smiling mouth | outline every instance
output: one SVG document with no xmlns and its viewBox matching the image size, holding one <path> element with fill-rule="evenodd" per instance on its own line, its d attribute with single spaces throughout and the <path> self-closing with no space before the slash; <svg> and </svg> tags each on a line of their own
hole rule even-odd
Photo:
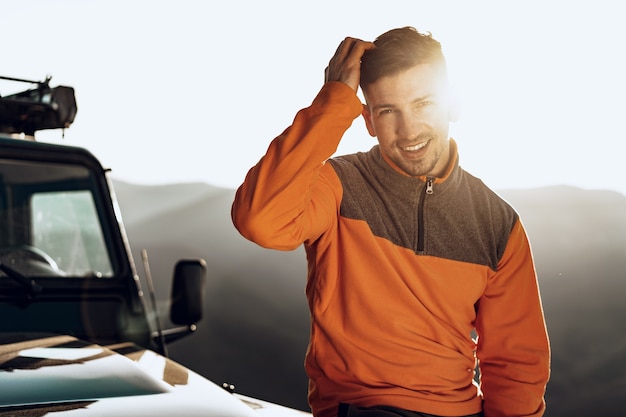
<svg viewBox="0 0 626 417">
<path fill-rule="evenodd" d="M 405 151 L 412 152 L 417 151 L 427 146 L 430 141 L 431 140 L 426 140 L 426 141 L 419 143 L 415 145 L 405 147 L 401 148 Z"/>
</svg>

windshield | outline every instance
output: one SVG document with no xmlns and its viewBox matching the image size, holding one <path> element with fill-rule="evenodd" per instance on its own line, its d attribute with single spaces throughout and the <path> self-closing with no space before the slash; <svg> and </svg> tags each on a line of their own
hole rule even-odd
<svg viewBox="0 0 626 417">
<path fill-rule="evenodd" d="M 25 276 L 113 277 L 113 269 L 101 223 L 92 174 L 87 168 L 79 165 L 54 163 L 47 161 L 21 161 L 0 159 L 0 262 Z"/>
</svg>

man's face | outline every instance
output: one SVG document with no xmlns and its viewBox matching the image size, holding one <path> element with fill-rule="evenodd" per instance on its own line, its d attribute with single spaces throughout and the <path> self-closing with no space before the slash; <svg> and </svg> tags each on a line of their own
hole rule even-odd
<svg viewBox="0 0 626 417">
<path fill-rule="evenodd" d="M 364 88 L 364 95 L 367 103 L 364 107 L 363 115 L 370 135 L 377 137 L 382 153 L 405 173 L 411 176 L 433 175 L 440 176 L 447 166 L 449 157 L 449 122 L 451 122 L 449 92 L 445 78 L 437 72 L 437 67 L 429 64 L 420 64 L 396 75 L 383 77 Z"/>
</svg>

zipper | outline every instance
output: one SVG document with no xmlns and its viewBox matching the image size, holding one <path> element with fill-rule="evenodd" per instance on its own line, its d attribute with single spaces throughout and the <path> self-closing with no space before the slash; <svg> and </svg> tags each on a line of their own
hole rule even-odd
<svg viewBox="0 0 626 417">
<path fill-rule="evenodd" d="M 418 230 L 417 253 L 423 252 L 425 248 L 424 237 L 425 234 L 424 229 L 425 229 L 424 224 L 424 204 L 427 196 L 433 194 L 433 189 L 434 177 L 427 177 L 427 180 L 425 184 L 424 191 L 420 199 L 418 207 L 418 222 L 417 226 Z"/>
</svg>

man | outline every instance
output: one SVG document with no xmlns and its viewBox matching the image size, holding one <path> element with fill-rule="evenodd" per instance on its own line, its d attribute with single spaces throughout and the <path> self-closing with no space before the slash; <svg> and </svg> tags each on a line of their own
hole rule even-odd
<svg viewBox="0 0 626 417">
<path fill-rule="evenodd" d="M 346 37 L 326 68 L 326 82 L 311 106 L 297 113 L 293 124 L 272 142 L 265 156 L 251 169 L 236 195 L 232 210 L 233 222 L 243 236 L 265 247 L 291 251 L 304 243 L 308 261 L 307 296 L 311 313 L 311 334 L 305 364 L 309 379 L 309 400 L 314 416 L 541 416 L 545 410 L 544 393 L 549 374 L 549 347 L 530 247 L 517 213 L 480 181 L 459 167 L 456 143 L 448 135 L 449 123 L 455 118 L 441 46 L 435 39 L 412 28 L 397 28 L 382 35 L 373 43 Z M 379 142 L 370 151 L 331 159 L 346 129 L 362 113 L 368 130 Z M 356 94 L 360 83 L 366 103 L 362 105 Z M 474 381 L 477 362 L 480 370 L 480 389 Z"/>
</svg>

